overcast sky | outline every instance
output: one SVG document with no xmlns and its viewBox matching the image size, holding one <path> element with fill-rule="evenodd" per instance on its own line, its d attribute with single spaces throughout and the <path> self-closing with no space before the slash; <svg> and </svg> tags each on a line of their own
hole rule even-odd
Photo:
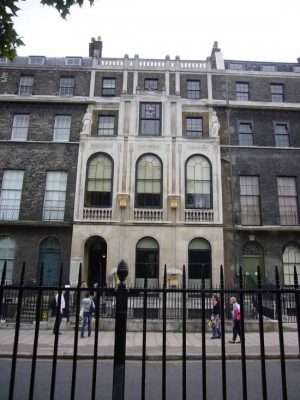
<svg viewBox="0 0 300 400">
<path fill-rule="evenodd" d="M 101 36 L 103 43 L 103 57 L 123 57 L 125 53 L 132 57 L 137 53 L 142 58 L 164 58 L 168 54 L 173 59 L 177 54 L 182 59 L 192 59 L 205 60 L 210 54 L 213 42 L 217 40 L 225 59 L 264 61 L 278 61 L 295 62 L 300 55 L 300 0 L 253 0 L 249 1 L 237 0 L 213 0 L 209 1 L 193 0 L 153 0 L 149 1 L 137 0 L 95 0 L 94 6 L 90 7 L 88 3 L 81 9 L 77 6 L 71 7 L 71 12 L 66 21 L 61 18 L 56 10 L 40 4 L 39 0 L 27 0 L 18 4 L 21 8 L 15 21 L 16 30 L 27 44 L 18 50 L 18 55 L 71 56 L 88 56 L 88 47 L 91 37 Z"/>
</svg>

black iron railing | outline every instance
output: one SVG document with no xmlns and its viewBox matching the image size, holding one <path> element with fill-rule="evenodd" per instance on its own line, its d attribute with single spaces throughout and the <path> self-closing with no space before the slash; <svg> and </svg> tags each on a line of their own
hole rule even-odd
<svg viewBox="0 0 300 400">
<path fill-rule="evenodd" d="M 267 399 L 267 383 L 264 321 L 266 317 L 276 320 L 278 331 L 281 385 L 282 399 L 287 399 L 287 380 L 283 326 L 284 320 L 292 315 L 297 325 L 298 339 L 298 353 L 300 357 L 300 292 L 296 267 L 294 271 L 294 285 L 288 288 L 281 288 L 277 267 L 274 286 L 266 288 L 262 286 L 259 266 L 257 272 L 257 287 L 244 290 L 242 268 L 239 272 L 239 284 L 233 288 L 229 288 L 224 285 L 223 267 L 220 268 L 220 288 L 205 288 L 204 279 L 201 288 L 188 288 L 186 284 L 185 266 L 183 267 L 182 288 L 167 288 L 167 275 L 165 266 L 163 286 L 161 288 L 149 289 L 145 279 L 144 288 L 127 288 L 126 277 L 128 270 L 126 263 L 122 261 L 118 268 L 119 284 L 117 288 L 98 287 L 93 289 L 95 308 L 94 319 L 95 323 L 91 399 L 101 398 L 101 391 L 96 398 L 98 358 L 101 347 L 99 340 L 99 325 L 102 319 L 107 317 L 107 304 L 103 308 L 103 302 L 109 300 L 112 304 L 109 308 L 110 315 L 115 321 L 115 336 L 112 400 L 124 400 L 127 320 L 135 315 L 131 311 L 137 308 L 142 319 L 142 350 L 140 355 L 142 363 L 141 386 L 141 399 L 146 399 L 146 367 L 147 331 L 149 320 L 153 318 L 154 312 L 162 321 L 161 384 L 161 399 L 167 399 L 167 320 L 174 318 L 180 319 L 182 323 L 182 400 L 187 399 L 187 323 L 190 318 L 198 318 L 200 323 L 202 380 L 201 385 L 202 399 L 206 399 L 208 391 L 207 346 L 206 340 L 207 318 L 211 313 L 211 296 L 216 293 L 220 299 L 221 332 L 225 332 L 225 323 L 231 313 L 230 297 L 236 297 L 240 305 L 241 317 L 240 324 L 241 350 L 242 398 L 247 399 L 248 388 L 246 344 L 245 339 L 246 319 L 256 319 L 260 338 L 260 347 L 261 399 Z M 68 318 L 74 317 L 74 333 L 70 398 L 74 399 L 76 395 L 78 354 L 78 337 L 80 326 L 80 310 L 82 294 L 88 289 L 80 287 L 81 279 L 81 266 L 76 287 L 66 287 L 62 286 L 63 267 L 61 266 L 58 285 L 51 288 L 43 286 L 43 267 L 40 282 L 34 286 L 24 285 L 25 264 L 23 264 L 19 285 L 5 285 L 6 264 L 4 265 L 0 289 L 0 317 L 8 319 L 7 304 L 15 305 L 13 349 L 11 356 L 11 367 L 8 399 L 13 400 L 17 371 L 19 337 L 24 310 L 28 307 L 32 312 L 32 319 L 35 323 L 29 391 L 28 395 L 24 394 L 23 399 L 34 399 L 39 338 L 40 323 L 48 310 L 49 300 L 53 292 L 57 293 L 56 299 L 57 305 L 54 314 L 55 322 L 51 379 L 49 392 L 51 400 L 56 398 L 57 375 L 59 340 L 59 325 L 61 305 L 66 301 Z M 224 333 L 221 338 L 222 399 L 227 399 L 228 384 L 227 367 L 228 360 Z M 191 310 L 197 310 L 197 314 L 189 314 Z"/>
</svg>

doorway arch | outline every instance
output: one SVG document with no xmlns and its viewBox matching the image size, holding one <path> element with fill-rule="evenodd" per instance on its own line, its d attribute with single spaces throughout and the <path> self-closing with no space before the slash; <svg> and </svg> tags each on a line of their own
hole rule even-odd
<svg viewBox="0 0 300 400">
<path fill-rule="evenodd" d="M 206 289 L 211 287 L 212 266 L 211 263 L 211 248 L 210 243 L 206 240 L 202 238 L 195 238 L 189 243 L 188 252 L 188 267 L 189 287 L 194 288 L 201 287 L 202 283 L 202 279 L 204 280 Z"/>
<path fill-rule="evenodd" d="M 93 236 L 88 239 L 86 243 L 87 266 L 88 266 L 87 270 L 86 279 L 89 287 L 91 287 L 96 283 L 100 284 L 100 286 L 106 286 L 106 275 L 107 253 L 107 244 L 105 240 L 101 237 L 97 236 Z"/>
</svg>

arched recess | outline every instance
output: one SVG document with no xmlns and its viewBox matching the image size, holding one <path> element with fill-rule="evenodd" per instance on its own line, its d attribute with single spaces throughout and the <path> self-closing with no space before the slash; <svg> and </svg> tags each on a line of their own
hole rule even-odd
<svg viewBox="0 0 300 400">
<path fill-rule="evenodd" d="M 144 154 L 137 160 L 136 167 L 136 180 L 135 203 L 135 207 L 146 208 L 162 208 L 162 163 L 159 157 L 153 154 Z"/>
<path fill-rule="evenodd" d="M 108 155 L 103 153 L 98 153 L 91 156 L 88 161 L 87 166 L 86 188 L 85 193 L 85 206 L 90 207 L 101 207 L 106 208 L 111 207 L 112 203 L 113 187 L 113 162 L 112 158 Z"/>
<path fill-rule="evenodd" d="M 193 155 L 186 160 L 185 172 L 186 190 L 185 207 L 193 209 L 209 209 L 213 208 L 212 201 L 212 169 L 210 161 L 206 157 L 202 155 Z"/>
<path fill-rule="evenodd" d="M 298 276 L 298 280 L 299 280 L 300 274 L 300 247 L 297 243 L 293 242 L 286 245 L 283 250 L 283 267 L 284 285 L 294 285 L 294 265 L 296 268 Z"/>
<path fill-rule="evenodd" d="M 47 237 L 40 243 L 39 250 L 38 264 L 39 266 L 38 273 L 40 274 L 42 263 L 43 265 L 43 281 L 45 285 L 53 285 L 58 283 L 59 278 L 59 274 L 61 254 L 61 244 L 56 238 L 52 237 Z M 36 279 L 39 280 L 39 275 Z"/>
<path fill-rule="evenodd" d="M 135 281 L 136 287 L 144 287 L 144 280 L 147 276 L 148 280 L 148 287 L 158 287 L 159 283 L 159 246 L 158 242 L 154 239 L 150 237 L 146 237 L 139 240 L 136 246 L 136 262 Z"/>
<path fill-rule="evenodd" d="M 86 279 L 89 286 L 92 287 L 96 283 L 100 284 L 100 286 L 106 286 L 106 276 L 107 254 L 107 243 L 102 237 L 98 236 L 91 236 L 86 242 L 85 247 L 85 251 L 87 263 L 87 269 L 84 275 L 84 279 Z"/>
<path fill-rule="evenodd" d="M 246 287 L 256 287 L 257 283 L 257 266 L 260 267 L 262 283 L 266 282 L 265 281 L 264 255 L 263 248 L 257 241 L 253 241 L 249 241 L 243 246 L 242 257 L 242 270 L 245 282 Z"/>
<path fill-rule="evenodd" d="M 202 283 L 202 279 L 204 279 L 205 285 L 206 288 L 210 288 L 212 283 L 211 280 L 212 275 L 211 254 L 211 248 L 210 243 L 206 240 L 202 238 L 195 238 L 189 243 L 188 252 L 188 269 L 189 287 L 201 287 Z"/>
</svg>

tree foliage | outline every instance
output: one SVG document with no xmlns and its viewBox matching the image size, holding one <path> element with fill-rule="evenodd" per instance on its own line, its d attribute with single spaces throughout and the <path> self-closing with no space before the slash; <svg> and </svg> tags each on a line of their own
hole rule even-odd
<svg viewBox="0 0 300 400">
<path fill-rule="evenodd" d="M 20 9 L 17 4 L 18 4 L 20 0 L 0 0 L 0 57 L 5 57 L 12 61 L 16 56 L 18 47 L 24 45 L 24 43 L 14 28 L 13 18 L 17 17 L 17 13 Z M 53 7 L 57 9 L 61 17 L 65 19 L 70 12 L 71 7 L 76 4 L 81 7 L 85 0 L 40 0 L 41 4 Z M 92 6 L 94 0 L 87 0 Z"/>
</svg>

